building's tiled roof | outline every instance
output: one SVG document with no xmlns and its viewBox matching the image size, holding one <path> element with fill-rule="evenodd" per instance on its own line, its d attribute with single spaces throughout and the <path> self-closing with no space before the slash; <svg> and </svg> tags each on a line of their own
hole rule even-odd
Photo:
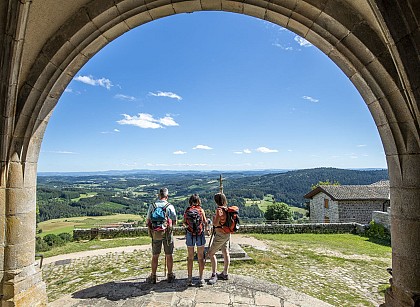
<svg viewBox="0 0 420 307">
<path fill-rule="evenodd" d="M 369 185 L 322 185 L 308 193 L 303 197 L 308 198 L 312 198 L 319 193 L 322 192 L 330 196 L 334 200 L 389 200 L 389 181 L 382 181 Z"/>
</svg>

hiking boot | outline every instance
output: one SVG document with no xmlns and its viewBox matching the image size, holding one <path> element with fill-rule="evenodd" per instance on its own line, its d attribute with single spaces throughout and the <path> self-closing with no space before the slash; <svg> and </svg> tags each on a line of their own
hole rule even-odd
<svg viewBox="0 0 420 307">
<path fill-rule="evenodd" d="M 146 278 L 146 282 L 150 284 L 156 284 L 156 279 L 157 281 L 156 275 L 151 274 L 150 276 Z"/>
<path fill-rule="evenodd" d="M 217 275 L 216 273 L 212 273 L 212 275 L 208 282 L 211 286 L 212 285 L 216 283 L 218 279 Z"/>
<path fill-rule="evenodd" d="M 228 274 L 224 274 L 224 272 L 219 273 L 221 274 L 217 274 L 217 278 L 220 280 L 228 280 L 229 278 Z"/>
<path fill-rule="evenodd" d="M 200 279 L 197 283 L 196 285 L 199 287 L 203 287 L 205 282 L 204 279 Z"/>
<path fill-rule="evenodd" d="M 173 283 L 175 280 L 175 274 L 173 273 L 169 273 L 167 278 L 167 282 L 169 283 Z"/>
<path fill-rule="evenodd" d="M 187 280 L 187 286 L 190 287 L 194 285 L 192 282 L 192 278 L 190 276 Z"/>
</svg>

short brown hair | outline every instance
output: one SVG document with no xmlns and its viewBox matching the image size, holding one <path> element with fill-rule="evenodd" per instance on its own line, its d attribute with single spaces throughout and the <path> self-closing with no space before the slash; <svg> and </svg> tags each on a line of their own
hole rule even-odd
<svg viewBox="0 0 420 307">
<path fill-rule="evenodd" d="M 218 206 L 223 206 L 227 205 L 227 200 L 226 196 L 222 193 L 218 193 L 214 195 L 214 200 Z"/>
<path fill-rule="evenodd" d="M 201 203 L 201 202 L 200 198 L 198 194 L 194 194 L 190 196 L 189 201 L 189 205 L 191 206 L 196 205 L 200 205 Z"/>
</svg>

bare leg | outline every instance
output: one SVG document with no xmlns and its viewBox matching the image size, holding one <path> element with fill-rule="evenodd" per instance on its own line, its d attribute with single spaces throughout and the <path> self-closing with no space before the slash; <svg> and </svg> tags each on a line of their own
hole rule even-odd
<svg viewBox="0 0 420 307">
<path fill-rule="evenodd" d="M 226 276 L 228 273 L 230 262 L 230 255 L 228 249 L 224 248 L 222 248 L 222 253 L 224 260 L 224 270 L 223 272 Z"/>
<path fill-rule="evenodd" d="M 194 248 L 193 246 L 189 246 L 187 247 L 188 251 L 187 262 L 187 266 L 188 278 L 192 278 L 193 261 L 194 257 Z"/>
<path fill-rule="evenodd" d="M 197 253 L 199 265 L 199 276 L 200 280 L 203 279 L 204 261 L 204 246 L 199 246 L 201 247 L 197 247 Z"/>
<path fill-rule="evenodd" d="M 155 255 L 152 255 L 151 265 L 152 267 L 152 275 L 156 275 L 158 264 L 158 262 L 159 254 Z"/>
<path fill-rule="evenodd" d="M 171 274 L 172 274 L 173 266 L 173 255 L 171 254 L 167 255 L 165 255 L 166 257 L 166 261 L 167 265 L 168 275 Z"/>
</svg>

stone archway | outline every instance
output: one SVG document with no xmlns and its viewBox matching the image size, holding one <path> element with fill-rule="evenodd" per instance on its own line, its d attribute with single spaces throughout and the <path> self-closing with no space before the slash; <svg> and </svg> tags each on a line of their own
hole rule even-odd
<svg viewBox="0 0 420 307">
<path fill-rule="evenodd" d="M 1 152 L 0 203 L 0 263 L 2 306 L 45 305 L 45 286 L 34 263 L 36 173 L 39 150 L 49 117 L 64 89 L 76 73 L 91 57 L 112 40 L 133 28 L 156 19 L 175 14 L 206 10 L 233 12 L 252 16 L 275 23 L 300 35 L 319 48 L 337 64 L 358 89 L 369 108 L 378 128 L 386 153 L 391 185 L 393 266 L 392 288 L 386 294 L 386 306 L 420 306 L 420 119 L 419 34 L 420 6 L 417 1 L 409 0 L 396 1 L 376 0 L 353 1 L 349 0 L 87 0 L 21 1 L 7 0 L 0 4 L 0 38 L 3 43 L 0 52 Z"/>
</svg>

